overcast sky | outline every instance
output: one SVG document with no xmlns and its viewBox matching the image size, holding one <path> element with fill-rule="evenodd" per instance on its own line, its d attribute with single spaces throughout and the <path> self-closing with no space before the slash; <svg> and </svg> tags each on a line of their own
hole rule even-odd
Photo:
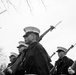
<svg viewBox="0 0 76 75">
<path fill-rule="evenodd" d="M 76 33 L 75 35 L 76 31 L 76 0 L 6 0 L 8 1 L 4 0 L 0 0 L 0 28 L 1 26 L 0 31 L 0 47 L 3 48 L 3 49 L 8 56 L 11 53 L 9 52 L 14 52 L 18 53 L 17 49 L 16 47 L 18 46 L 18 42 L 22 40 L 24 40 L 22 36 L 24 35 L 24 33 L 23 28 L 29 26 L 34 26 L 39 28 L 41 32 L 40 35 L 46 31 L 46 30 L 50 28 L 51 25 L 55 26 L 59 21 L 62 21 L 52 32 L 50 31 L 44 36 L 40 43 L 42 44 L 47 51 L 50 56 L 56 51 L 58 46 L 62 46 L 68 49 L 70 46 L 75 44 L 76 42 Z M 76 46 L 68 52 L 67 56 L 73 59 L 74 60 L 75 60 L 76 54 Z M 51 58 L 53 62 L 57 60 L 58 59 L 57 54 L 55 55 Z"/>
</svg>

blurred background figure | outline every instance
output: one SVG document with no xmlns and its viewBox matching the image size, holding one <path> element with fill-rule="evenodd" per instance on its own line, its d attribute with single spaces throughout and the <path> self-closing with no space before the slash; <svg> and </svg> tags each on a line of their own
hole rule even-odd
<svg viewBox="0 0 76 75">
<path fill-rule="evenodd" d="M 19 41 L 19 46 L 17 46 L 19 54 L 23 52 L 23 49 L 26 54 L 28 46 L 28 45 L 24 43 L 26 42 L 23 41 Z"/>
<path fill-rule="evenodd" d="M 13 52 L 12 51 L 10 57 L 9 55 L 10 63 L 8 64 L 8 68 L 10 66 L 15 62 L 18 55 L 19 54 L 17 54 Z"/>
<path fill-rule="evenodd" d="M 18 55 L 14 53 L 12 53 L 12 56 L 11 54 L 10 59 L 11 63 L 8 64 L 7 70 L 5 74 L 8 75 L 24 75 L 25 73 L 24 69 L 22 68 L 22 64 L 25 57 L 26 57 L 27 48 L 28 44 L 27 46 L 24 41 L 19 41 L 19 46 L 17 46 L 19 54 Z"/>
<path fill-rule="evenodd" d="M 16 60 L 18 55 L 16 53 L 12 52 L 11 53 L 10 57 L 9 55 L 10 62 L 7 66 L 7 68 L 3 71 L 5 75 L 10 75 L 9 71 L 9 67 L 13 65 L 14 64 Z"/>
<path fill-rule="evenodd" d="M 70 75 L 68 72 L 69 65 L 70 67 L 73 63 L 73 60 L 69 58 L 66 56 L 67 50 L 66 48 L 62 47 L 57 47 L 58 51 L 57 49 L 59 59 L 55 62 L 55 67 L 52 73 L 54 73 L 51 75 Z"/>
<path fill-rule="evenodd" d="M 1 65 L 0 68 L 0 75 L 4 75 L 3 70 L 3 65 Z"/>
</svg>

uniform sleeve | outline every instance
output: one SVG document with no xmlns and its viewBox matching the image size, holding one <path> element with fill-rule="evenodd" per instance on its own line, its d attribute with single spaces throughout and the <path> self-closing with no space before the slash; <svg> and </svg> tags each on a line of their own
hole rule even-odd
<svg viewBox="0 0 76 75">
<path fill-rule="evenodd" d="M 68 58 L 68 60 L 67 58 L 65 62 L 66 66 L 65 64 L 65 68 L 67 71 L 68 74 L 68 68 L 73 64 L 73 60 Z"/>
<path fill-rule="evenodd" d="M 72 65 L 74 61 L 70 59 L 68 59 L 67 64 L 69 66 L 71 66 Z"/>
<path fill-rule="evenodd" d="M 75 72 L 76 70 L 76 61 L 74 61 L 74 62 L 71 66 L 71 67 Z"/>
<path fill-rule="evenodd" d="M 37 47 L 35 54 L 34 58 L 35 56 L 35 64 L 37 71 L 39 75 L 49 75 L 49 72 L 47 64 L 43 55 L 41 51 L 40 53 L 40 51 Z"/>
</svg>

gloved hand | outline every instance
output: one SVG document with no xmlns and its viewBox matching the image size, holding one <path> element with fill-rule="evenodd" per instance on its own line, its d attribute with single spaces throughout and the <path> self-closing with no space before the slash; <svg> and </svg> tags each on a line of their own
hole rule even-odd
<svg viewBox="0 0 76 75">
<path fill-rule="evenodd" d="M 70 66 L 68 69 L 69 74 L 74 74 L 75 72 Z"/>
</svg>

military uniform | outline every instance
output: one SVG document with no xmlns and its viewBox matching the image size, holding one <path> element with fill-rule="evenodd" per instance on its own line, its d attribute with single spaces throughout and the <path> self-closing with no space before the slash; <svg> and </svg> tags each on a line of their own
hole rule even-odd
<svg viewBox="0 0 76 75">
<path fill-rule="evenodd" d="M 41 44 L 36 41 L 34 42 L 33 42 L 30 44 L 29 45 L 26 55 L 26 59 L 24 61 L 22 65 L 23 70 L 25 70 L 26 74 L 24 75 L 28 74 L 32 74 L 43 75 L 50 75 L 49 72 L 50 67 L 49 66 L 49 61 L 50 59 L 46 51 Z M 25 29 L 24 27 L 25 35 L 23 37 L 25 38 L 25 42 L 26 42 L 26 38 L 25 37 L 29 36 L 31 32 L 32 33 L 35 34 L 37 37 L 39 35 L 40 31 L 38 28 L 34 27 L 26 27 Z M 29 34 L 29 35 L 28 36 L 28 34 Z M 30 38 L 31 38 L 31 37 L 30 36 Z"/>
<path fill-rule="evenodd" d="M 28 48 L 27 50 L 28 45 L 24 43 L 26 42 L 23 41 L 19 41 L 19 43 L 20 45 L 16 47 L 19 48 L 24 47 L 24 49 L 21 49 L 21 51 L 19 51 L 19 56 L 18 54 L 17 60 L 22 54 L 23 51 L 24 54 L 22 58 L 22 60 L 18 66 L 15 73 L 12 75 L 25 75 L 25 71 L 23 67 L 22 66 L 23 63 L 26 57 L 26 55 Z"/>
<path fill-rule="evenodd" d="M 64 55 L 67 53 L 67 49 L 63 47 L 56 47 L 58 48 L 57 52 L 61 52 L 65 53 L 64 54 L 62 58 L 58 57 L 60 58 L 55 62 L 56 69 L 53 75 L 70 75 L 68 72 L 69 65 L 70 67 L 73 63 L 73 60 L 69 58 L 66 56 Z M 62 54 L 63 53 L 61 53 L 61 54 Z"/>
<path fill-rule="evenodd" d="M 57 75 L 65 74 L 66 75 L 70 75 L 68 72 L 68 67 L 72 65 L 73 64 L 73 60 L 72 60 L 66 56 L 65 56 L 61 59 L 59 59 L 57 60 L 55 65 L 57 65 Z"/>
<path fill-rule="evenodd" d="M 32 43 L 29 47 L 27 51 L 26 56 L 25 55 L 22 63 L 20 66 L 19 65 L 15 74 L 15 75 L 19 75 L 17 74 L 22 75 L 31 74 L 44 75 L 49 75 L 49 68 L 50 70 L 49 63 L 50 60 L 47 53 L 43 47 L 42 46 L 42 45 L 36 42 Z"/>
<path fill-rule="evenodd" d="M 5 73 L 5 75 L 25 75 L 25 72 L 23 68 L 22 70 L 22 66 L 21 68 L 23 61 L 23 60 L 25 57 L 27 50 L 27 46 L 29 46 L 24 43 L 26 42 L 20 41 L 19 44 L 21 45 L 17 46 L 17 48 L 21 48 L 22 51 L 19 52 L 19 55 L 17 55 L 16 60 L 12 63 L 8 64 L 8 66 L 6 70 L 4 71 Z M 23 48 L 20 47 L 25 47 Z"/>
<path fill-rule="evenodd" d="M 29 47 L 28 51 L 26 55 L 26 59 L 23 64 L 23 68 L 26 72 L 26 74 L 31 74 L 44 75 L 49 75 L 49 67 L 48 62 L 49 64 L 49 59 L 48 55 L 45 50 L 42 46 L 42 45 L 36 42 L 32 43 Z"/>
<path fill-rule="evenodd" d="M 17 68 L 14 74 L 12 75 L 25 75 L 25 71 L 22 67 L 23 60 L 17 67 Z M 20 53 L 18 57 L 22 56 L 20 55 Z M 24 55 L 23 59 L 25 57 Z"/>
</svg>

